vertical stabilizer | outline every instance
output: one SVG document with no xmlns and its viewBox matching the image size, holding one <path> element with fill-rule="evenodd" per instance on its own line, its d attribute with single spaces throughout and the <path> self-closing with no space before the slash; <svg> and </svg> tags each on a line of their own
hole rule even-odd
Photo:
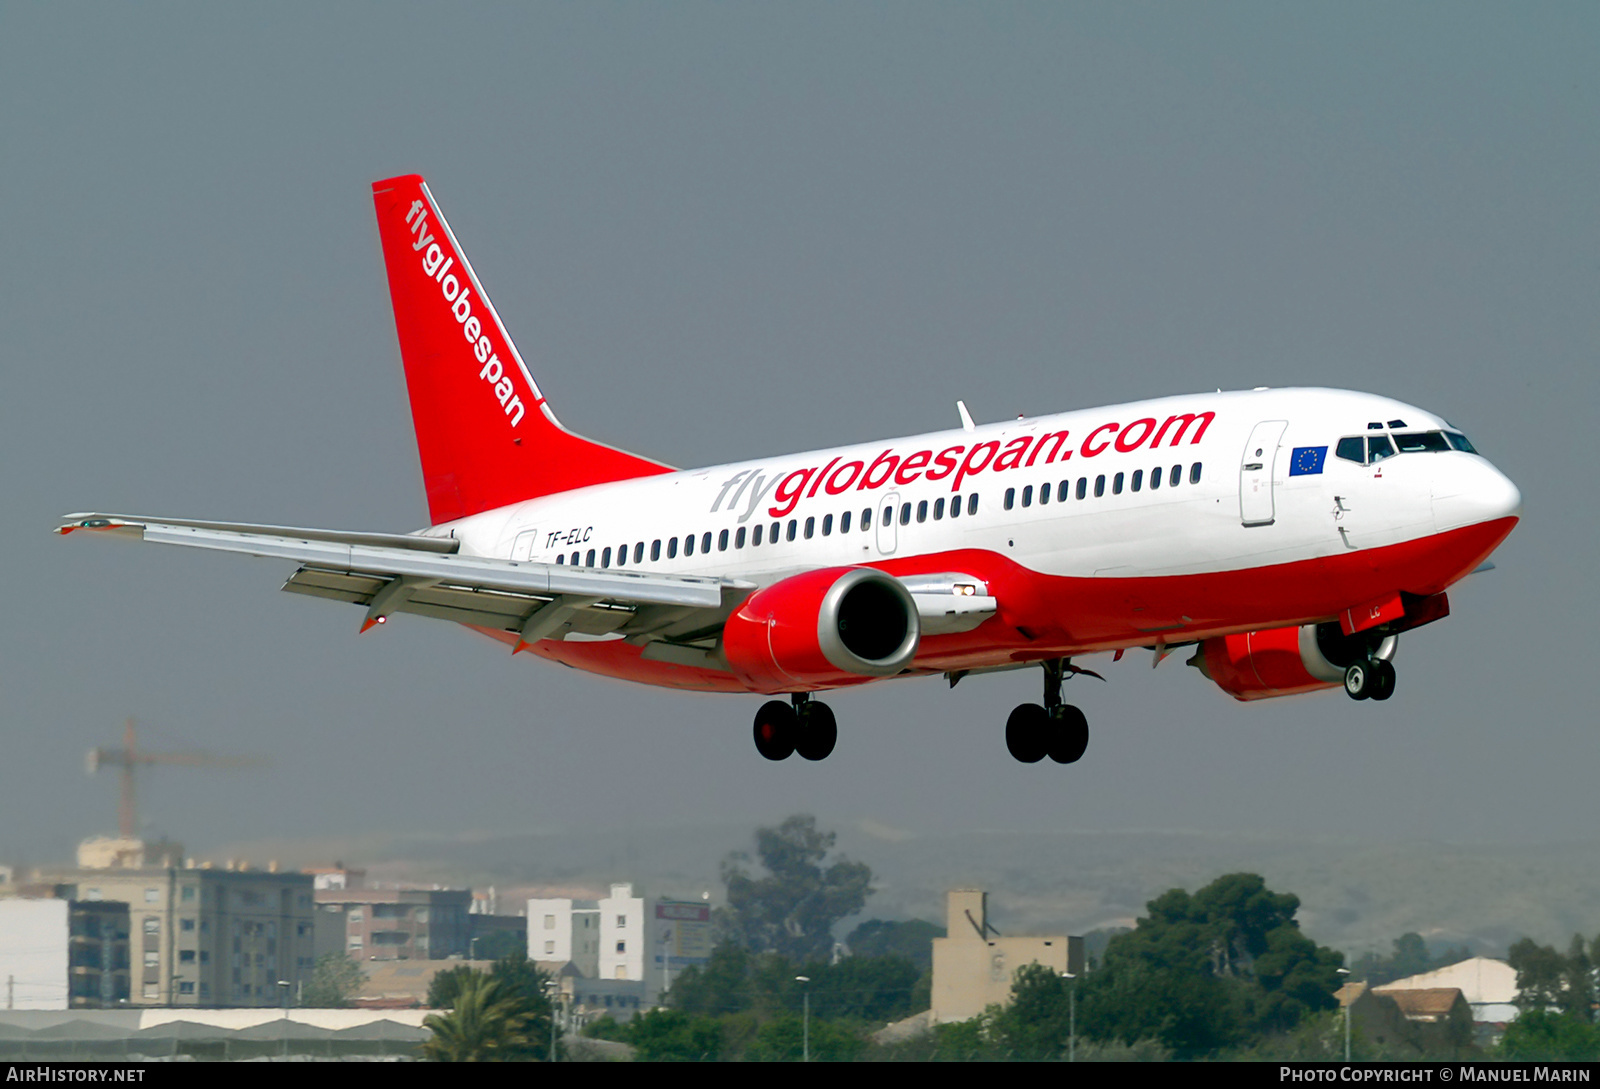
<svg viewBox="0 0 1600 1089">
<path fill-rule="evenodd" d="M 420 176 L 406 175 L 373 183 L 374 199 L 431 518 L 437 524 L 523 500 L 594 484 L 672 471 L 670 467 L 575 435 L 562 427 L 539 390 Z"/>
</svg>

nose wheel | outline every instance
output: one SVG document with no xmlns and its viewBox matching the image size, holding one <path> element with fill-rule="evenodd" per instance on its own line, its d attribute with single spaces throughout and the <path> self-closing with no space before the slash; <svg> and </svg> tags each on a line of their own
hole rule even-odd
<svg viewBox="0 0 1600 1089">
<path fill-rule="evenodd" d="M 1346 668 L 1343 684 L 1348 695 L 1355 700 L 1387 700 L 1392 696 L 1396 683 L 1396 670 L 1390 662 L 1380 659 L 1365 659 L 1353 663 Z"/>
<path fill-rule="evenodd" d="M 1023 763 L 1037 763 L 1047 756 L 1055 762 L 1063 764 L 1074 763 L 1082 757 L 1088 744 L 1089 732 L 1086 717 L 1079 708 L 1062 701 L 1061 686 L 1069 672 L 1079 672 L 1064 659 L 1045 661 L 1044 704 L 1025 704 L 1017 706 L 1008 718 L 1006 728 L 1006 745 L 1013 758 Z"/>
<path fill-rule="evenodd" d="M 781 761 L 796 753 L 806 760 L 819 761 L 831 755 L 837 740 L 836 717 L 828 705 L 812 700 L 806 692 L 792 695 L 790 704 L 775 699 L 764 704 L 756 714 L 753 730 L 754 741 L 759 754 L 768 760 Z"/>
</svg>

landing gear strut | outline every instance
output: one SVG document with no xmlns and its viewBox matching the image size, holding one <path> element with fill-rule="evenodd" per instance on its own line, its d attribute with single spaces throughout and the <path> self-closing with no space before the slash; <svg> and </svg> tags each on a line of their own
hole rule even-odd
<svg viewBox="0 0 1600 1089">
<path fill-rule="evenodd" d="M 1007 721 L 1006 742 L 1010 754 L 1020 762 L 1036 763 L 1047 755 L 1057 763 L 1073 763 L 1080 759 L 1086 750 L 1089 732 L 1086 718 L 1080 708 L 1062 702 L 1061 686 L 1069 671 L 1074 671 L 1065 658 L 1044 661 L 1044 704 L 1023 704 L 1014 709 Z"/>
<path fill-rule="evenodd" d="M 1372 699 L 1382 701 L 1391 697 L 1395 689 L 1396 673 L 1394 666 L 1386 660 L 1371 658 L 1352 662 L 1345 670 L 1344 685 L 1346 692 L 1352 699 L 1359 700 Z"/>
<path fill-rule="evenodd" d="M 781 761 L 796 753 L 806 760 L 819 761 L 830 755 L 837 742 L 837 727 L 835 715 L 826 704 L 812 700 L 808 693 L 794 693 L 789 704 L 773 699 L 762 706 L 755 717 L 753 733 L 757 751 L 767 760 Z"/>
</svg>

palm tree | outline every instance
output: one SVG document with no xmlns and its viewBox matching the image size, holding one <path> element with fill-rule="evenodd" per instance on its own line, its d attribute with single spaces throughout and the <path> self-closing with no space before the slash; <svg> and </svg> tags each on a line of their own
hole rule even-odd
<svg viewBox="0 0 1600 1089">
<path fill-rule="evenodd" d="M 429 1015 L 423 1023 L 434 1035 L 422 1045 L 423 1057 L 430 1061 L 460 1062 L 521 1061 L 534 1058 L 540 1043 L 535 1034 L 536 1014 L 521 997 L 503 989 L 498 980 L 475 971 L 460 978 L 453 1009 L 447 1013 Z"/>
</svg>

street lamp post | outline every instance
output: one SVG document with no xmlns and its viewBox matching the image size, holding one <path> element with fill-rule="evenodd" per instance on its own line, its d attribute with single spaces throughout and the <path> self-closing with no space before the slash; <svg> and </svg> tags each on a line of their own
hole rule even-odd
<svg viewBox="0 0 1600 1089">
<path fill-rule="evenodd" d="M 807 985 L 803 991 L 803 1062 L 809 1063 L 809 988 L 810 978 L 805 976 L 795 976 L 796 981 Z"/>
<path fill-rule="evenodd" d="M 1353 1003 L 1353 996 L 1347 995 L 1346 1000 L 1343 1004 L 1344 1024 L 1344 1062 L 1349 1063 L 1351 1059 L 1351 1007 Z M 1347 968 L 1340 968 L 1336 970 L 1340 976 L 1348 977 L 1351 971 Z"/>
<path fill-rule="evenodd" d="M 1076 983 L 1077 976 L 1073 973 L 1064 972 L 1061 977 L 1069 981 L 1069 1062 L 1075 1062 L 1075 1005 Z"/>
</svg>

